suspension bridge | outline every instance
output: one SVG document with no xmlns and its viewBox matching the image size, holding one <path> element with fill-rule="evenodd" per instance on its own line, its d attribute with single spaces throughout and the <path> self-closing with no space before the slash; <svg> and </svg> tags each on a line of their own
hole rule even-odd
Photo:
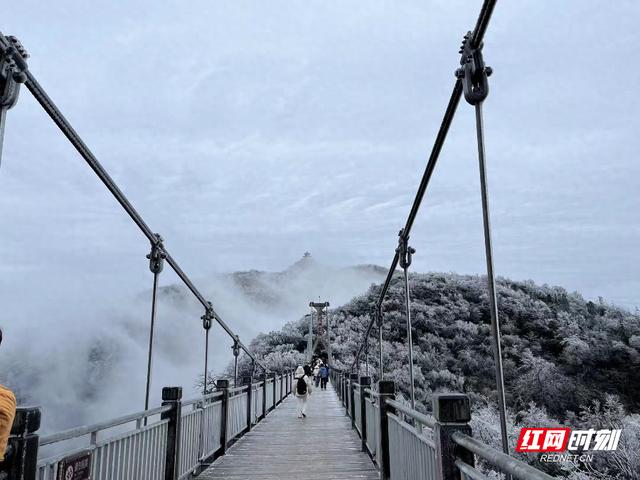
<svg viewBox="0 0 640 480">
<path fill-rule="evenodd" d="M 43 108 L 150 243 L 149 268 L 153 276 L 144 410 L 104 422 L 39 436 L 41 410 L 33 407 L 18 407 L 4 463 L 0 464 L 0 478 L 15 480 L 117 480 L 180 480 L 189 478 L 218 479 L 290 479 L 486 479 L 485 471 L 492 470 L 516 479 L 548 479 L 552 477 L 513 457 L 509 450 L 500 342 L 500 330 L 494 280 L 482 106 L 489 92 L 488 79 L 492 71 L 483 60 L 483 42 L 496 1 L 484 0 L 475 27 L 464 36 L 454 86 L 409 215 L 398 236 L 398 244 L 374 312 L 348 372 L 332 368 L 329 388 L 311 393 L 312 414 L 302 420 L 293 416 L 295 379 L 291 371 L 270 371 L 245 345 L 171 255 L 161 235 L 152 230 L 39 83 L 27 64 L 28 53 L 16 37 L 0 34 L 0 158 L 7 112 L 17 104 L 19 90 L 23 84 Z M 409 245 L 410 234 L 461 98 L 475 108 L 491 327 L 500 418 L 502 449 L 497 450 L 472 436 L 470 398 L 462 393 L 433 394 L 430 416 L 419 412 L 415 405 L 410 297 L 408 270 L 416 250 Z M 149 405 L 152 371 L 158 281 L 165 264 L 170 267 L 203 307 L 202 323 L 204 334 L 204 385 L 201 397 L 183 400 L 181 387 L 169 386 L 162 389 L 162 404 L 156 408 Z M 407 331 L 407 366 L 411 380 L 410 405 L 397 401 L 394 382 L 384 378 L 382 351 L 383 300 L 399 265 L 404 276 Z M 215 321 L 230 337 L 235 364 L 233 386 L 227 378 L 208 385 L 209 332 Z M 309 359 L 320 344 L 331 362 L 331 336 L 327 313 L 329 302 L 311 303 L 319 318 L 327 317 L 324 339 L 309 340 Z M 376 384 L 361 370 L 361 362 L 377 344 L 380 358 Z M 252 374 L 238 379 L 238 357 L 243 353 L 251 360 Z"/>
</svg>

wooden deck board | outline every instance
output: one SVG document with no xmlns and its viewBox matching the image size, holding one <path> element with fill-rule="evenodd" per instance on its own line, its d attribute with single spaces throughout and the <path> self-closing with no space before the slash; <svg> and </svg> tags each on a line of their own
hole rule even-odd
<svg viewBox="0 0 640 480">
<path fill-rule="evenodd" d="M 306 419 L 297 419 L 295 398 L 288 398 L 252 430 L 228 450 L 226 455 L 219 458 L 197 478 L 204 480 L 222 479 L 237 480 L 242 479 L 287 480 L 291 479 L 324 480 L 379 479 L 379 475 L 369 456 L 361 451 L 361 442 L 356 432 L 352 430 L 350 421 L 333 388 L 329 384 L 326 390 L 315 389 L 309 400 Z"/>
</svg>

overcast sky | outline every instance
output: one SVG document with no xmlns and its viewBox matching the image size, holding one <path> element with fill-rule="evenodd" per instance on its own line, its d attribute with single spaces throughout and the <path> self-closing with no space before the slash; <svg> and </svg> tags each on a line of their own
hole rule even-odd
<svg viewBox="0 0 640 480">
<path fill-rule="evenodd" d="M 341 265 L 364 263 L 389 264 L 452 89 L 461 36 L 474 25 L 481 1 L 118 1 L 5 2 L 1 9 L 0 31 L 18 36 L 30 53 L 30 69 L 74 126 L 187 272 L 200 279 L 215 271 L 285 268 L 309 249 L 320 262 Z M 630 307 L 640 306 L 638 271 L 640 266 L 639 109 L 640 68 L 633 47 L 640 42 L 638 1 L 505 1 L 499 2 L 485 41 L 485 59 L 494 69 L 485 115 L 496 271 L 499 275 L 554 284 Z M 8 115 L 0 177 L 0 295 L 8 321 L 47 314 L 49 308 L 74 310 L 78 294 L 90 306 L 151 286 L 146 258 L 148 243 L 24 88 L 18 104 Z M 410 239 L 417 252 L 412 268 L 419 271 L 485 272 L 473 108 L 462 102 Z M 163 285 L 176 280 L 170 273 L 163 273 Z"/>
</svg>

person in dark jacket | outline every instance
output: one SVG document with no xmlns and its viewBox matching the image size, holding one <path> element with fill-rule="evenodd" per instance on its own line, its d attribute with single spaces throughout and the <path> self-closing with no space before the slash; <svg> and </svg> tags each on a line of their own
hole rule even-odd
<svg viewBox="0 0 640 480">
<path fill-rule="evenodd" d="M 320 369 L 321 390 L 322 389 L 326 389 L 327 384 L 329 376 L 329 369 L 327 365 L 323 365 Z"/>
</svg>

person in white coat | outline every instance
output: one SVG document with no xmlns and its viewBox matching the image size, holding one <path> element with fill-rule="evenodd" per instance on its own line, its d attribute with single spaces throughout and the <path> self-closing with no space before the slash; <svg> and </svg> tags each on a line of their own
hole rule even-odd
<svg viewBox="0 0 640 480">
<path fill-rule="evenodd" d="M 319 385 L 320 381 L 320 373 L 319 375 L 320 369 L 320 363 L 317 363 L 313 370 L 313 376 L 315 383 L 315 385 L 316 389 Z"/>
<path fill-rule="evenodd" d="M 296 397 L 297 405 L 297 414 L 298 418 L 302 418 L 306 417 L 306 407 L 308 398 L 312 391 L 313 380 L 305 373 L 303 366 L 298 366 L 294 376 L 294 393 Z"/>
</svg>

